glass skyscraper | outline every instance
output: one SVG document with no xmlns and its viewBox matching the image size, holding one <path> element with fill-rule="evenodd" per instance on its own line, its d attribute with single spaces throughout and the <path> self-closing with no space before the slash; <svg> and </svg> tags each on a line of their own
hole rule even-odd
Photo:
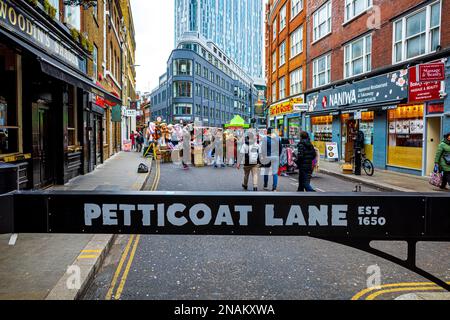
<svg viewBox="0 0 450 320">
<path fill-rule="evenodd" d="M 263 0 L 175 0 L 175 47 L 177 47 L 180 40 L 185 32 L 198 32 L 207 39 L 212 41 L 226 54 L 249 75 L 255 79 L 263 79 L 263 73 L 262 63 L 263 43 Z"/>
</svg>

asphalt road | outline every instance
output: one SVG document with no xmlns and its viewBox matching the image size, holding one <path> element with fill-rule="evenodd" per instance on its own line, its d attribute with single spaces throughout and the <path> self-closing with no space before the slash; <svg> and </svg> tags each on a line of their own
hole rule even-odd
<svg viewBox="0 0 450 320">
<path fill-rule="evenodd" d="M 430 285 L 427 280 L 399 266 L 364 252 L 326 241 L 305 237 L 257 237 L 185 236 L 119 236 L 98 275 L 85 295 L 85 299 L 192 300 L 246 300 L 250 299 L 267 300 L 305 300 L 330 299 L 347 300 L 352 298 L 367 299 L 392 299 L 406 293 L 422 290 L 429 292 L 442 291 Z M 234 169 L 195 168 L 185 171 L 171 164 L 165 164 L 161 166 L 158 191 L 242 191 L 241 186 L 242 171 Z M 418 247 L 418 265 L 450 282 L 450 244 L 436 243 L 421 243 Z M 319 174 L 313 180 L 314 187 L 323 192 L 352 192 L 355 188 L 355 184 L 332 177 Z M 401 257 L 405 256 L 405 243 L 376 243 L 375 247 Z M 280 178 L 280 192 L 297 190 L 296 176 Z M 368 278 L 374 273 L 379 271 L 382 289 L 366 291 Z M 372 192 L 377 190 L 362 186 L 362 192 Z M 155 178 L 156 172 L 151 173 Z"/>
</svg>

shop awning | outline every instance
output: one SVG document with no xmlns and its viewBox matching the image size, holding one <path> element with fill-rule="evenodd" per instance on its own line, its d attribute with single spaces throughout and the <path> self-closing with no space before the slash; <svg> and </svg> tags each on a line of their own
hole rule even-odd
<svg viewBox="0 0 450 320">
<path fill-rule="evenodd" d="M 225 129 L 244 128 L 248 128 L 251 126 L 248 124 L 246 124 L 244 119 L 238 115 L 236 115 L 230 122 L 230 123 L 225 125 Z"/>
<path fill-rule="evenodd" d="M 90 79 L 79 74 L 78 74 L 62 64 L 52 59 L 53 60 L 45 59 L 47 58 L 38 57 L 41 67 L 41 71 L 53 77 L 72 84 L 76 86 L 84 89 L 100 96 L 105 99 L 109 100 L 113 105 L 120 104 L 121 106 L 122 102 L 119 98 L 93 83 Z"/>
</svg>

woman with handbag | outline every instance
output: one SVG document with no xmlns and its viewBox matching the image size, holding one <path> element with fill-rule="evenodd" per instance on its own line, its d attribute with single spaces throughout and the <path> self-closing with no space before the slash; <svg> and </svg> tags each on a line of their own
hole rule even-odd
<svg viewBox="0 0 450 320">
<path fill-rule="evenodd" d="M 440 144 L 436 156 L 435 163 L 439 168 L 439 170 L 442 174 L 442 183 L 440 187 L 442 189 L 446 189 L 446 185 L 449 184 L 450 186 L 450 132 L 446 134 L 445 133 L 443 141 Z"/>
</svg>

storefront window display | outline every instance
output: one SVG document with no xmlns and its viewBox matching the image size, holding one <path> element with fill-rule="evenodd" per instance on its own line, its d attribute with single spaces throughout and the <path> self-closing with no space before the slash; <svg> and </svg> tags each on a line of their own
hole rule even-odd
<svg viewBox="0 0 450 320">
<path fill-rule="evenodd" d="M 300 139 L 300 118 L 296 117 L 298 118 L 294 118 L 288 119 L 288 132 L 289 136 L 288 137 L 289 139 L 294 141 L 294 142 L 298 143 Z"/>
<path fill-rule="evenodd" d="M 277 133 L 279 137 L 284 137 L 284 119 L 277 119 Z"/>
<path fill-rule="evenodd" d="M 7 154 L 19 153 L 19 131 L 17 109 L 17 103 L 16 78 L 17 80 L 16 56 L 14 52 L 0 44 L 0 156 Z"/>
<path fill-rule="evenodd" d="M 365 141 L 364 142 L 364 151 L 367 158 L 373 161 L 373 157 L 374 123 L 374 112 L 363 112 L 362 117 L 359 123 L 359 130 L 361 130 L 364 134 Z"/>
<path fill-rule="evenodd" d="M 320 116 L 316 117 L 311 117 L 312 135 L 311 140 L 312 138 L 313 145 L 317 147 L 322 155 L 325 155 L 325 147 L 327 142 L 332 142 L 332 128 L 333 116 Z"/>
<path fill-rule="evenodd" d="M 397 109 L 389 110 L 388 115 L 389 126 L 388 165 L 412 169 L 421 170 L 423 162 L 422 159 L 424 131 L 424 106 L 420 104 L 416 105 L 399 106 Z"/>
</svg>

